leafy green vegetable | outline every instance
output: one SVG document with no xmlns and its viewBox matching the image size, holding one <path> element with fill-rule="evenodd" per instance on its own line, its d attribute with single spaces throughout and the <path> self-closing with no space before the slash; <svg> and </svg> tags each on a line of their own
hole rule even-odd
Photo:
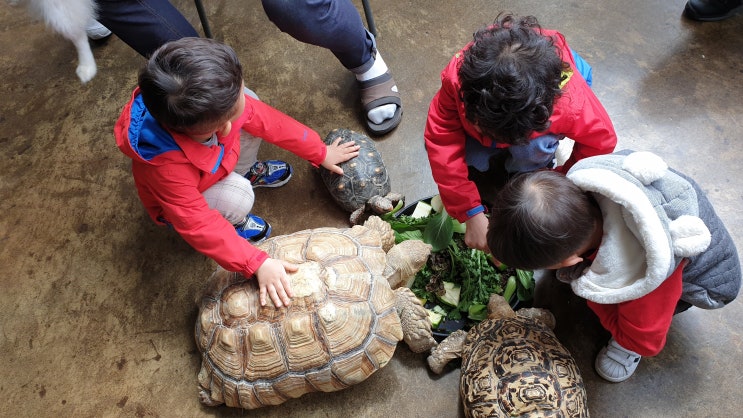
<svg viewBox="0 0 743 418">
<path fill-rule="evenodd" d="M 460 222 L 453 218 L 451 218 L 454 233 L 464 234 L 466 231 L 466 225 Z"/>
<path fill-rule="evenodd" d="M 423 232 L 419 230 L 410 230 L 412 231 L 407 231 L 397 234 L 396 232 L 396 242 L 402 242 L 402 241 L 411 239 L 424 240 Z"/>
<path fill-rule="evenodd" d="M 468 310 L 468 318 L 477 321 L 481 321 L 487 318 L 487 305 L 483 304 L 471 304 Z"/>
<path fill-rule="evenodd" d="M 437 307 L 437 313 L 444 315 L 447 320 L 460 319 L 464 317 L 473 322 L 481 321 L 487 317 L 487 304 L 491 293 L 502 294 L 508 300 L 512 300 L 515 293 L 519 300 L 526 301 L 531 299 L 534 286 L 533 273 L 511 268 L 495 261 L 492 256 L 481 251 L 468 248 L 464 243 L 465 226 L 454 219 L 442 208 L 439 212 L 435 212 L 426 217 L 414 218 L 408 215 L 392 213 L 386 215 L 382 218 L 389 223 L 394 231 L 397 243 L 410 239 L 420 239 L 432 245 L 433 250 L 427 264 L 416 275 L 410 288 L 416 296 Z M 454 300 L 452 292 L 456 288 L 459 292 L 458 303 L 454 306 L 450 306 Z"/>
<path fill-rule="evenodd" d="M 429 309 L 427 309 L 427 311 L 432 327 L 436 328 L 446 316 L 446 312 L 442 309 L 440 309 L 440 311 Z"/>
<path fill-rule="evenodd" d="M 458 306 L 460 300 L 461 290 L 461 286 L 451 282 L 443 282 L 445 292 L 443 295 L 439 295 L 438 299 L 442 302 L 449 306 L 456 307 Z"/>
<path fill-rule="evenodd" d="M 437 305 L 435 305 L 431 310 L 436 313 L 443 315 L 446 315 L 447 311 L 442 308 L 441 306 Z"/>
<path fill-rule="evenodd" d="M 416 204 L 415 209 L 411 215 L 411 216 L 415 218 L 426 217 L 430 215 L 433 209 L 431 205 L 428 204 L 423 201 L 420 201 Z"/>
<path fill-rule="evenodd" d="M 510 276 L 507 281 L 507 282 L 503 295 L 504 299 L 509 300 L 512 298 L 517 289 L 517 285 L 516 278 L 515 276 Z"/>
<path fill-rule="evenodd" d="M 402 215 L 398 217 L 393 217 L 388 215 L 382 218 L 390 224 L 395 234 L 396 244 L 408 239 L 423 239 L 423 230 L 428 223 L 430 217 L 416 218 L 406 215 Z"/>
<path fill-rule="evenodd" d="M 440 251 L 446 248 L 452 240 L 453 234 L 453 225 L 451 221 L 452 218 L 447 214 L 445 210 L 442 211 L 431 216 L 428 223 L 423 231 L 424 241 L 432 245 L 432 251 Z"/>
<path fill-rule="evenodd" d="M 518 277 L 517 296 L 520 301 L 527 301 L 532 299 L 535 285 L 535 283 L 532 271 L 528 271 L 516 269 L 517 277 Z"/>
</svg>

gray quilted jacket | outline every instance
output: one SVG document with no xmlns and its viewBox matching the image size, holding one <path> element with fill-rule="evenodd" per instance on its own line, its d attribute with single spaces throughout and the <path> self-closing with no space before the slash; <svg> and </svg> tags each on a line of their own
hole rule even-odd
<svg viewBox="0 0 743 418">
<path fill-rule="evenodd" d="M 591 266 L 574 272 L 571 285 L 576 294 L 597 303 L 606 304 L 618 303 L 639 298 L 653 291 L 675 270 L 684 257 L 689 261 L 683 272 L 682 301 L 704 309 L 715 309 L 724 306 L 736 297 L 741 287 L 741 267 L 734 242 L 698 184 L 688 177 L 669 168 L 661 158 L 649 152 L 620 151 L 616 153 L 588 158 L 577 162 L 566 175 L 583 190 L 592 192 L 600 206 L 604 217 L 604 239 Z"/>
</svg>

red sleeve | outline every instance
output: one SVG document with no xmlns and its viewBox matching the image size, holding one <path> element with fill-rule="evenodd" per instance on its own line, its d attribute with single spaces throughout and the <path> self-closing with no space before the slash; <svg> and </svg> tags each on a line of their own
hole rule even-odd
<svg viewBox="0 0 743 418">
<path fill-rule="evenodd" d="M 556 120 L 550 130 L 565 136 L 575 141 L 571 156 L 559 170 L 566 173 L 577 161 L 588 157 L 613 153 L 617 143 L 617 137 L 612 123 L 607 113 L 597 98 L 577 73 L 573 78 L 579 78 L 582 83 L 577 83 L 577 87 L 570 88 L 557 102 L 564 101 L 571 107 L 562 114 L 565 118 Z"/>
<path fill-rule="evenodd" d="M 443 71 L 441 76 L 442 84 L 440 89 L 435 95 L 430 103 L 424 134 L 425 145 L 433 177 L 438 187 L 442 201 L 448 213 L 458 221 L 463 222 L 480 212 L 481 205 L 480 196 L 476 186 L 468 177 L 468 169 L 465 157 L 465 135 L 459 112 L 457 64 L 459 58 L 455 56 Z"/>
<path fill-rule="evenodd" d="M 549 31 L 564 61 L 570 64 L 572 71 L 570 79 L 563 88 L 563 95 L 556 101 L 548 132 L 566 136 L 575 141 L 572 153 L 564 165 L 557 169 L 562 172 L 566 172 L 576 162 L 587 157 L 612 153 L 617 145 L 617 136 L 610 118 L 605 109 L 581 75 L 576 67 L 571 51 L 563 36 L 557 32 Z"/>
<path fill-rule="evenodd" d="M 316 167 L 320 165 L 326 158 L 327 148 L 318 133 L 282 112 L 258 100 L 246 95 L 246 108 L 245 112 L 246 118 L 242 128 L 251 134 L 267 141 L 291 152 L 308 161 Z"/>
<path fill-rule="evenodd" d="M 147 188 L 162 209 L 162 216 L 166 219 L 188 244 L 201 253 L 209 257 L 227 270 L 241 273 L 246 277 L 251 277 L 269 256 L 238 235 L 234 227 L 217 211 L 209 208 L 207 202 L 197 188 L 199 177 L 198 170 L 189 164 L 169 164 L 162 166 L 147 166 L 137 173 L 141 186 Z"/>
</svg>

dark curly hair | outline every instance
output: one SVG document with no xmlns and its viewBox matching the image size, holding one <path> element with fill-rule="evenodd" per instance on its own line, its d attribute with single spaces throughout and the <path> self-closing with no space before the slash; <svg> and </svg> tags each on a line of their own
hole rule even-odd
<svg viewBox="0 0 743 418">
<path fill-rule="evenodd" d="M 549 127 L 554 103 L 561 93 L 560 86 L 563 79 L 562 72 L 570 66 L 561 59 L 550 37 L 542 35 L 536 17 L 530 16 L 518 18 L 509 13 L 498 17 L 493 24 L 476 32 L 473 43 L 464 52 L 463 61 L 458 73 L 461 84 L 461 98 L 464 104 L 466 118 L 480 129 L 483 134 L 499 142 L 515 145 L 525 143 L 533 131 L 544 131 Z"/>
<path fill-rule="evenodd" d="M 235 52 L 231 47 L 211 39 L 205 38 L 188 37 L 166 43 L 155 51 L 139 74 L 138 81 L 143 101 L 148 110 L 161 125 L 178 132 L 185 133 L 197 132 L 212 128 L 228 119 L 237 103 L 242 90 L 242 68 Z"/>
</svg>

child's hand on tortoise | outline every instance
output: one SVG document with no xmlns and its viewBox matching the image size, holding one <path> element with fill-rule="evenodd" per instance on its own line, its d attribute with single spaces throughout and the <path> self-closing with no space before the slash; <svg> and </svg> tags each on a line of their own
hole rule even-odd
<svg viewBox="0 0 743 418">
<path fill-rule="evenodd" d="M 255 273 L 256 278 L 258 281 L 260 291 L 259 295 L 260 305 L 265 306 L 267 302 L 266 296 L 269 295 L 275 307 L 289 306 L 291 303 L 291 298 L 293 294 L 287 272 L 295 272 L 299 269 L 297 265 L 281 260 L 267 258 Z"/>
<path fill-rule="evenodd" d="M 353 141 L 345 142 L 341 144 L 342 137 L 337 137 L 332 144 L 327 145 L 327 151 L 325 160 L 321 163 L 321 166 L 336 174 L 343 175 L 343 169 L 337 165 L 358 156 L 360 147 Z"/>
</svg>

